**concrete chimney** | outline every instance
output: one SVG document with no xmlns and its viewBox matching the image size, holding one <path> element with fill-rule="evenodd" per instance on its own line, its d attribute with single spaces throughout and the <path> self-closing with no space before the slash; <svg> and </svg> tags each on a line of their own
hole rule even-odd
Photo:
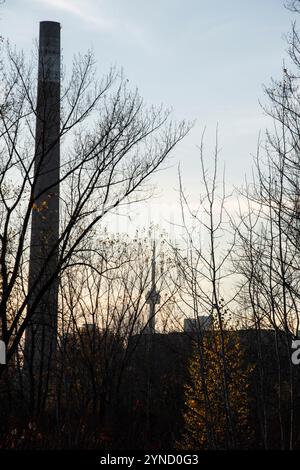
<svg viewBox="0 0 300 470">
<path fill-rule="evenodd" d="M 34 199 L 32 211 L 29 277 L 28 285 L 29 289 L 29 301 L 27 314 L 31 317 L 26 331 L 25 344 L 25 371 L 29 373 L 30 382 L 30 400 L 39 407 L 46 397 L 50 366 L 56 349 L 57 329 L 57 314 L 58 280 L 56 276 L 52 279 L 57 266 L 58 256 L 59 221 L 59 191 L 60 145 L 59 139 L 60 131 L 60 23 L 43 20 L 40 24 L 39 45 L 38 84 L 37 97 L 35 157 L 34 168 L 34 187 L 33 191 Z M 49 286 L 41 296 L 37 298 L 43 288 L 49 282 Z"/>
</svg>

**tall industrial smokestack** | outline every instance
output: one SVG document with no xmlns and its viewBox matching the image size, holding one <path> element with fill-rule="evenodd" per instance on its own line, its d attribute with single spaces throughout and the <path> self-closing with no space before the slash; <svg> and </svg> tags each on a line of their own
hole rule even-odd
<svg viewBox="0 0 300 470">
<path fill-rule="evenodd" d="M 57 313 L 58 279 L 54 274 L 57 266 L 58 256 L 59 221 L 59 199 L 60 137 L 60 24 L 56 22 L 44 21 L 40 23 L 38 81 L 36 124 L 35 160 L 34 171 L 34 199 L 32 215 L 29 276 L 29 304 L 28 308 L 29 322 L 26 332 L 25 345 L 25 370 L 28 374 L 29 378 L 30 399 L 34 405 L 39 407 L 46 398 L 50 367 L 56 349 L 57 331 Z M 43 287 L 45 291 L 41 294 Z"/>
</svg>

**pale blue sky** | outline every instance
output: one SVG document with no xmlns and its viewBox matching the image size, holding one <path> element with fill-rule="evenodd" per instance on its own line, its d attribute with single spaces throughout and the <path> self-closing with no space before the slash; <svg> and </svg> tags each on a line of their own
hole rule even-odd
<svg viewBox="0 0 300 470">
<path fill-rule="evenodd" d="M 191 195 L 196 195 L 199 184 L 197 145 L 204 125 L 208 128 L 208 144 L 211 140 L 217 123 L 219 124 L 219 136 L 229 184 L 241 184 L 244 174 L 251 169 L 251 153 L 255 152 L 258 134 L 268 124 L 259 106 L 258 99 L 263 100 L 262 83 L 268 84 L 271 76 L 280 77 L 286 46 L 283 35 L 289 31 L 293 15 L 283 7 L 283 0 L 72 0 L 7 0 L 1 11 L 1 34 L 19 47 L 29 52 L 38 34 L 38 23 L 42 20 L 60 21 L 62 25 L 63 54 L 66 62 L 76 52 L 93 47 L 99 67 L 99 73 L 108 69 L 110 65 L 122 66 L 133 87 L 137 86 L 147 103 L 162 104 L 172 108 L 176 119 L 197 119 L 197 124 L 186 140 L 179 147 L 170 163 L 174 166 L 155 177 L 159 195 L 147 212 L 156 221 L 167 217 L 176 198 L 177 174 L 177 164 L 180 159 L 186 185 Z M 158 205 L 166 213 L 157 215 Z"/>
</svg>

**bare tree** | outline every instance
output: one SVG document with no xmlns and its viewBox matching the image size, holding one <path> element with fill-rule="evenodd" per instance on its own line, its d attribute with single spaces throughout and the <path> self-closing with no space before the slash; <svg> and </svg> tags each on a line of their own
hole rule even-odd
<svg viewBox="0 0 300 470">
<path fill-rule="evenodd" d="M 216 329 L 220 331 L 224 410 L 227 425 L 226 434 L 227 446 L 233 448 L 236 444 L 236 435 L 230 402 L 229 383 L 229 373 L 226 356 L 224 324 L 224 315 L 228 317 L 230 306 L 234 300 L 236 293 L 230 294 L 230 258 L 234 245 L 234 233 L 230 233 L 230 226 L 226 208 L 227 196 L 225 190 L 224 174 L 220 184 L 218 168 L 218 158 L 219 150 L 217 133 L 214 151 L 212 172 L 208 173 L 204 159 L 204 135 L 203 133 L 200 148 L 201 182 L 204 191 L 200 195 L 200 203 L 198 207 L 192 209 L 184 190 L 181 175 L 179 175 L 180 193 L 180 200 L 182 212 L 182 219 L 185 235 L 184 248 L 175 248 L 176 257 L 182 285 L 179 291 L 183 311 L 190 313 L 198 323 L 199 338 L 198 345 L 198 350 L 200 357 L 201 379 L 205 390 L 206 377 L 205 356 L 203 348 L 203 339 L 202 326 L 199 322 L 200 315 L 206 313 L 212 318 Z M 215 439 L 214 430 L 212 426 L 211 411 L 208 394 L 204 392 L 206 412 L 206 423 L 210 446 L 213 448 L 218 445 Z M 225 297 L 225 288 L 228 292 Z M 192 225 L 189 220 L 193 221 Z"/>
<path fill-rule="evenodd" d="M 272 328 L 274 332 L 275 363 L 277 368 L 277 415 L 280 432 L 280 447 L 292 449 L 298 439 L 296 421 L 296 389 L 295 385 L 296 371 L 291 361 L 291 342 L 298 335 L 299 325 L 299 196 L 299 123 L 299 82 L 300 51 L 298 34 L 294 23 L 288 39 L 291 67 L 283 69 L 283 77 L 279 80 L 272 80 L 271 85 L 265 89 L 269 104 L 263 108 L 273 119 L 274 125 L 273 132 L 267 132 L 265 146 L 258 145 L 255 177 L 254 182 L 246 187 L 244 193 L 249 210 L 240 213 L 239 243 L 241 250 L 236 252 L 237 269 L 246 279 L 247 290 L 244 297 L 249 308 L 248 313 L 252 312 L 254 325 L 261 335 L 261 328 Z M 266 409 L 264 406 L 264 442 L 267 447 L 270 434 L 267 429 Z M 292 2 L 296 12 L 298 2 Z M 261 379 L 263 383 L 263 366 L 261 366 Z M 283 357 L 287 357 L 288 370 L 284 361 Z"/>
<path fill-rule="evenodd" d="M 0 178 L 1 244 L 0 265 L 2 288 L 0 307 L 1 335 L 7 346 L 7 358 L 10 363 L 20 344 L 25 330 L 40 300 L 58 278 L 77 261 L 78 257 L 87 250 L 86 243 L 105 216 L 119 206 L 146 197 L 142 191 L 144 182 L 163 162 L 179 140 L 188 132 L 189 126 L 183 122 L 176 124 L 170 123 L 170 113 L 160 108 L 146 108 L 137 91 L 131 92 L 128 88 L 128 82 L 121 74 L 112 69 L 100 82 L 96 78 L 96 71 L 93 56 L 90 52 L 74 59 L 73 69 L 69 79 L 65 78 L 60 106 L 62 110 L 59 138 L 62 144 L 62 157 L 59 177 L 54 186 L 60 184 L 60 201 L 62 216 L 59 239 L 46 258 L 37 275 L 37 280 L 28 290 L 23 283 L 27 279 L 30 223 L 32 211 L 48 214 L 47 196 L 52 187 L 44 188 L 42 194 L 37 194 L 35 189 L 37 183 L 33 168 L 36 157 L 34 148 L 36 108 L 35 66 L 26 64 L 24 57 L 7 46 L 1 70 L 0 149 Z M 58 248 L 59 254 L 54 270 L 47 274 L 47 268 Z M 9 307 L 17 290 L 23 294 L 18 297 L 17 307 L 10 311 Z M 40 164 L 47 158 L 47 149 L 40 158 Z M 34 300 L 30 300 L 34 291 Z"/>
</svg>

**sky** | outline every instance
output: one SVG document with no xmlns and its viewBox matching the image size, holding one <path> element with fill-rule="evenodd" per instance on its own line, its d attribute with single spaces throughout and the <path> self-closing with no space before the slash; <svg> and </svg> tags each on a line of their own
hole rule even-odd
<svg viewBox="0 0 300 470">
<path fill-rule="evenodd" d="M 217 124 L 221 151 L 220 158 L 226 169 L 226 180 L 229 187 L 242 184 L 245 175 L 251 171 L 252 157 L 256 150 L 258 135 L 271 125 L 260 106 L 259 101 L 266 102 L 263 91 L 263 84 L 268 84 L 271 77 L 280 78 L 287 47 L 283 36 L 290 30 L 292 20 L 298 19 L 282 5 L 284 0 L 133 0 L 7 0 L 1 8 L 0 19 L 1 35 L 26 53 L 30 53 L 38 36 L 39 21 L 47 20 L 60 22 L 62 26 L 62 50 L 64 61 L 67 66 L 74 53 L 92 48 L 95 54 L 100 75 L 108 71 L 111 65 L 121 66 L 133 89 L 137 87 L 147 104 L 162 104 L 172 109 L 174 119 L 197 120 L 194 128 L 173 153 L 164 170 L 152 178 L 151 182 L 156 185 L 156 195 L 154 199 L 131 209 L 131 218 L 117 217 L 111 222 L 113 229 L 130 232 L 153 221 L 169 232 L 175 230 L 170 222 L 178 220 L 178 180 L 177 169 L 180 162 L 185 189 L 193 205 L 197 203 L 201 182 L 198 147 L 203 129 L 206 128 L 207 154 L 209 158 Z"/>
</svg>

